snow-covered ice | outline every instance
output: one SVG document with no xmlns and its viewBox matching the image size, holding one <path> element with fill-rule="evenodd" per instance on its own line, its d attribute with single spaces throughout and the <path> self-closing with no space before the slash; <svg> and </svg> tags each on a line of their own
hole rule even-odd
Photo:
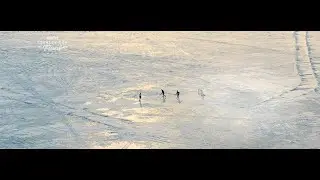
<svg viewBox="0 0 320 180">
<path fill-rule="evenodd" d="M 162 32 L 0 32 L 0 148 L 179 148 L 320 148 L 320 32 Z M 161 88 L 166 92 L 166 100 L 161 97 Z M 175 94 L 178 89 L 180 93 L 180 103 L 176 98 Z M 137 100 L 139 92 L 143 93 L 141 103 Z"/>
</svg>

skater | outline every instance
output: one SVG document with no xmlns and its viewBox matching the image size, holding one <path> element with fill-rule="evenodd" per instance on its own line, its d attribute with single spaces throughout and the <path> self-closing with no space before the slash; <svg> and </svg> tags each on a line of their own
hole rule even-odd
<svg viewBox="0 0 320 180">
<path fill-rule="evenodd" d="M 176 96 L 177 94 L 177 99 L 179 99 L 179 95 L 180 93 L 177 89 Z"/>
<path fill-rule="evenodd" d="M 141 108 L 142 108 L 141 99 L 141 91 L 139 94 L 139 103 Z"/>
<path fill-rule="evenodd" d="M 176 93 L 178 102 L 180 105 L 181 101 L 179 97 L 180 93 L 180 91 L 179 93 L 178 89 Z"/>
<path fill-rule="evenodd" d="M 166 97 L 164 92 L 165 91 L 161 89 L 162 92 L 161 93 L 164 99 Z"/>
</svg>

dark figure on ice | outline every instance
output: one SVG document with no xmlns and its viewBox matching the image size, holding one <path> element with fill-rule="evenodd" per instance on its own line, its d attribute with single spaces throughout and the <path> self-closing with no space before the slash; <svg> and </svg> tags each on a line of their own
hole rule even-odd
<svg viewBox="0 0 320 180">
<path fill-rule="evenodd" d="M 161 102 L 165 103 L 166 97 L 164 92 L 165 91 L 161 89 L 161 94 L 159 94 L 163 96 L 162 97 L 163 101 Z"/>
<path fill-rule="evenodd" d="M 161 95 L 163 96 L 164 99 L 166 97 L 164 92 L 161 88 L 162 93 L 161 91 Z"/>
<path fill-rule="evenodd" d="M 178 89 L 176 93 L 178 102 L 181 103 L 180 98 L 179 100 L 180 91 L 179 93 Z"/>
<path fill-rule="evenodd" d="M 139 100 L 140 106 L 142 109 L 141 98 L 141 91 L 139 94 Z"/>
</svg>

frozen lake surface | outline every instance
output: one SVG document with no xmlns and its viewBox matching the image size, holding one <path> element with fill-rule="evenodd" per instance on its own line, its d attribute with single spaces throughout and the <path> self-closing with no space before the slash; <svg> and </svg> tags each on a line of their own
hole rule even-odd
<svg viewBox="0 0 320 180">
<path fill-rule="evenodd" d="M 179 148 L 320 148 L 320 32 L 306 32 L 299 32 L 0 32 L 0 148 Z M 161 97 L 161 88 L 166 92 L 166 100 Z M 180 93 L 180 102 L 174 96 L 178 89 Z M 140 104 L 138 98 L 139 92 L 143 93 Z M 199 95 L 199 91 L 203 92 L 204 96 Z"/>
</svg>

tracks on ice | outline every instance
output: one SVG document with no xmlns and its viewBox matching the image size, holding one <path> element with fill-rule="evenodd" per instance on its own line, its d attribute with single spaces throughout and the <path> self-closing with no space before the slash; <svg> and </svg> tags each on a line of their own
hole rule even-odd
<svg viewBox="0 0 320 180">
<path fill-rule="evenodd" d="M 317 80 L 316 78 L 314 69 L 312 67 L 312 62 L 310 56 L 310 48 L 308 40 L 308 32 L 299 32 L 295 31 L 293 35 L 294 35 L 295 41 L 295 50 L 296 48 L 295 55 L 295 63 L 298 75 L 299 75 L 300 79 L 300 83 L 294 88 L 288 91 L 286 91 L 282 93 L 278 96 L 277 97 L 289 98 L 290 99 L 304 95 L 308 94 L 310 92 L 314 91 L 318 86 Z M 269 100 L 274 99 L 273 97 Z"/>
<path fill-rule="evenodd" d="M 317 80 L 315 76 L 315 70 L 312 66 L 312 62 L 310 56 L 310 47 L 308 39 L 308 32 L 294 32 L 294 34 L 296 45 L 296 65 L 298 73 L 300 77 L 301 82 L 300 83 L 296 88 L 292 90 L 313 90 L 317 88 L 318 86 Z"/>
<path fill-rule="evenodd" d="M 316 64 L 320 64 L 320 62 L 315 62 L 314 58 L 312 58 L 309 37 L 309 32 L 300 32 L 294 31 L 293 35 L 295 39 L 295 63 L 298 74 L 300 78 L 300 83 L 294 88 L 290 90 L 285 91 L 278 95 L 274 96 L 253 106 L 257 107 L 272 100 L 282 98 L 293 99 L 293 98 L 308 94 L 310 92 L 315 91 L 319 93 L 320 89 L 319 90 L 320 80 L 320 71 L 317 71 Z"/>
<path fill-rule="evenodd" d="M 316 88 L 314 90 L 318 93 L 320 93 L 320 87 L 319 89 L 320 85 L 320 59 L 313 56 L 312 53 L 311 45 L 310 40 L 309 32 L 306 32 L 306 42 L 308 50 L 308 54 L 310 61 L 312 70 L 313 70 L 314 77 L 316 78 L 317 84 Z"/>
</svg>

